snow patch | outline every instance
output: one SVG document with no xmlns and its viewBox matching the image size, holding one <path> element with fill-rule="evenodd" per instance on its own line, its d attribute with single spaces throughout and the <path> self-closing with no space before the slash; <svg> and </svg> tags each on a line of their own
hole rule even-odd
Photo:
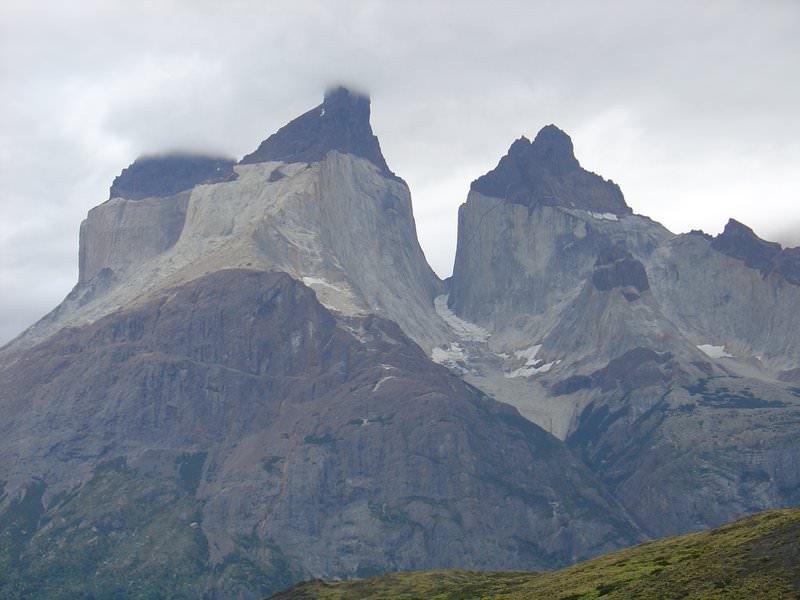
<svg viewBox="0 0 800 600">
<path fill-rule="evenodd" d="M 382 384 L 388 380 L 396 378 L 397 377 L 391 376 L 386 376 L 382 378 L 373 386 L 372 391 L 373 393 L 377 391 L 382 385 Z"/>
<path fill-rule="evenodd" d="M 515 351 L 514 354 L 517 358 L 522 359 L 526 359 L 526 365 L 531 366 L 535 360 L 538 353 L 542 346 L 540 343 L 529 348 L 522 350 Z"/>
<path fill-rule="evenodd" d="M 349 287 L 342 287 L 334 284 L 322 278 L 310 276 L 302 276 L 302 283 L 314 290 L 320 303 L 329 309 L 347 315 L 354 316 L 364 314 L 357 304 Z"/>
<path fill-rule="evenodd" d="M 450 310 L 447 305 L 448 295 L 441 295 L 435 298 L 434 303 L 435 309 L 437 313 L 453 331 L 458 337 L 465 341 L 484 342 L 490 337 L 490 333 L 481 327 L 475 324 L 462 319 Z M 457 344 L 452 345 L 457 347 Z"/>
<path fill-rule="evenodd" d="M 447 347 L 437 347 L 433 349 L 431 358 L 436 363 L 441 364 L 454 363 L 458 361 L 464 361 L 466 357 L 464 351 L 458 343 L 454 343 Z"/>
<path fill-rule="evenodd" d="M 466 365 L 467 361 L 467 355 L 464 349 L 459 343 L 451 343 L 448 347 L 440 346 L 433 349 L 431 355 L 431 360 L 461 374 L 466 374 L 472 372 Z"/>
<path fill-rule="evenodd" d="M 733 357 L 733 355 L 727 352 L 724 345 L 717 346 L 709 344 L 701 344 L 696 347 L 711 358 L 716 359 L 722 358 Z"/>
<path fill-rule="evenodd" d="M 551 368 L 562 362 L 559 360 L 558 360 L 547 363 L 541 361 L 536 365 L 521 367 L 510 372 L 504 373 L 504 377 L 506 378 L 529 377 L 538 374 L 545 373 L 551 370 Z"/>
<path fill-rule="evenodd" d="M 589 215 L 596 219 L 601 220 L 614 221 L 618 221 L 619 219 L 617 215 L 612 213 L 599 213 L 590 211 L 586 211 L 590 214 Z"/>
<path fill-rule="evenodd" d="M 546 363 L 542 360 L 537 360 L 537 356 L 542 347 L 541 343 L 525 349 L 515 351 L 514 355 L 516 359 L 525 361 L 524 365 L 508 372 L 504 373 L 505 378 L 529 377 L 534 375 L 548 372 L 553 367 L 562 361 L 558 360 Z"/>
<path fill-rule="evenodd" d="M 303 283 L 308 286 L 321 285 L 340 292 L 345 293 L 345 290 L 323 279 L 315 277 L 305 276 L 302 279 Z"/>
</svg>

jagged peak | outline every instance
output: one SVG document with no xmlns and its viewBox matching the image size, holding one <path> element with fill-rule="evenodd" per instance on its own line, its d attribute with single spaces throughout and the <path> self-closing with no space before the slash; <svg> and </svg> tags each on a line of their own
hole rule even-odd
<svg viewBox="0 0 800 600">
<path fill-rule="evenodd" d="M 540 163 L 545 163 L 564 172 L 579 169 L 580 165 L 574 155 L 574 148 L 571 138 L 555 125 L 551 124 L 544 127 L 539 131 L 531 145 L 531 158 Z"/>
<path fill-rule="evenodd" d="M 542 128 L 532 141 L 524 135 L 514 141 L 507 152 L 507 156 L 525 165 L 530 165 L 540 168 L 548 168 L 552 170 L 566 171 L 581 168 L 574 154 L 574 149 L 571 139 L 565 132 L 554 125 L 550 124 Z"/>
<path fill-rule="evenodd" d="M 473 182 L 470 188 L 482 194 L 529 206 L 543 205 L 562 206 L 618 215 L 631 214 L 631 209 L 626 205 L 623 195 L 616 184 L 582 168 L 575 156 L 571 138 L 557 126 L 550 124 L 541 129 L 532 142 L 525 136 L 518 138 L 510 147 L 506 155 L 501 158 L 496 168 Z"/>
<path fill-rule="evenodd" d="M 394 177 L 383 157 L 378 139 L 373 133 L 370 123 L 370 96 L 342 86 L 335 86 L 327 89 L 322 103 L 293 120 L 263 141 L 256 151 L 243 157 L 239 164 L 248 164 L 271 161 L 314 163 L 322 160 L 329 151 L 335 150 L 364 158 L 376 165 L 384 174 Z"/>
<path fill-rule="evenodd" d="M 782 277 L 788 282 L 794 285 L 800 285 L 800 248 L 783 248 L 779 243 L 766 241 L 761 238 L 748 226 L 730 217 L 722 233 L 711 239 L 711 247 L 716 251 L 743 262 L 745 266 L 761 271 L 764 275 L 774 273 Z"/>
<path fill-rule="evenodd" d="M 192 188 L 198 184 L 230 180 L 236 177 L 233 169 L 234 161 L 230 158 L 187 152 L 173 152 L 169 153 L 142 155 L 120 173 L 111 184 L 109 198 L 119 197 L 131 200 L 138 200 L 150 197 L 166 197 Z"/>
<path fill-rule="evenodd" d="M 367 123 L 369 123 L 370 109 L 370 98 L 368 94 L 356 91 L 342 85 L 337 85 L 328 88 L 324 94 L 322 107 L 326 109 L 326 113 L 345 112 L 351 112 L 358 115 Z"/>
<path fill-rule="evenodd" d="M 720 236 L 743 235 L 754 238 L 758 238 L 753 229 L 731 217 L 726 224 L 724 229 Z"/>
<path fill-rule="evenodd" d="M 772 260 L 781 250 L 781 245 L 774 242 L 768 242 L 758 237 L 751 228 L 730 217 L 722 233 L 715 237 L 711 243 L 712 248 L 733 258 L 744 261 L 745 265 L 752 268 L 764 270 L 768 269 Z"/>
<path fill-rule="evenodd" d="M 512 143 L 508 150 L 507 155 L 511 157 L 520 157 L 524 155 L 530 147 L 531 141 L 527 137 L 523 135 Z"/>
</svg>

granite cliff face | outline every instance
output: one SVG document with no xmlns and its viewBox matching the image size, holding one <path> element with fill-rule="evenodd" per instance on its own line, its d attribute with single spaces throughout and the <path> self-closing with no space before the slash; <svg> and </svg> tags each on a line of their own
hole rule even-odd
<svg viewBox="0 0 800 600">
<path fill-rule="evenodd" d="M 346 315 L 377 314 L 397 322 L 416 341 L 428 349 L 442 340 L 446 332 L 433 310 L 433 298 L 442 292 L 442 284 L 427 264 L 417 239 L 408 186 L 387 169 L 369 122 L 369 100 L 340 88 L 328 93 L 323 104 L 288 124 L 236 165 L 212 158 L 169 156 L 135 161 L 115 182 L 110 200 L 91 210 L 81 228 L 80 281 L 65 302 L 11 344 L 14 350 L 44 339 L 65 326 L 84 324 L 148 298 L 152 293 L 227 267 L 286 272 L 311 286 L 326 306 Z M 113 196 L 126 190 L 136 190 L 124 197 Z"/>
<path fill-rule="evenodd" d="M 509 404 L 574 447 L 649 535 L 668 535 L 711 526 L 756 510 L 796 504 L 800 496 L 798 424 L 800 390 L 794 386 L 800 362 L 800 331 L 793 313 L 800 304 L 794 266 L 797 250 L 760 240 L 749 228 L 732 220 L 717 238 L 697 233 L 675 236 L 655 222 L 631 213 L 615 186 L 582 169 L 574 159 L 567 137 L 548 125 L 532 142 L 516 141 L 496 169 L 474 182 L 466 203 L 459 209 L 459 245 L 447 303 L 455 318 L 483 331 L 482 337 L 461 341 L 458 367 L 466 380 Z"/>
</svg>

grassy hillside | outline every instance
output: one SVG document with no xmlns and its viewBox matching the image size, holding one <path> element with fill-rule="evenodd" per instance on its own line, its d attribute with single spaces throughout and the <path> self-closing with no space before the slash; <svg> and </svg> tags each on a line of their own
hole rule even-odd
<svg viewBox="0 0 800 600">
<path fill-rule="evenodd" d="M 329 600 L 396 599 L 465 600 L 474 598 L 489 599 L 558 599 L 562 600 L 617 599 L 800 599 L 800 508 L 769 511 L 750 516 L 713 530 L 657 540 L 597 558 L 551 573 L 444 571 L 390 574 L 363 580 L 330 583 L 318 581 L 304 583 L 274 596 L 271 600 Z"/>
</svg>

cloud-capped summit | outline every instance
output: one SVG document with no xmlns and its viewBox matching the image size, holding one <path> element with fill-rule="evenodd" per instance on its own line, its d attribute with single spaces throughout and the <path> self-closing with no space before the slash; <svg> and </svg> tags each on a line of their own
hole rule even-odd
<svg viewBox="0 0 800 600">
<path fill-rule="evenodd" d="M 252 153 L 243 157 L 240 164 L 248 164 L 271 161 L 296 162 L 318 162 L 331 150 L 366 158 L 387 174 L 391 174 L 381 151 L 379 142 L 370 125 L 370 100 L 368 96 L 340 86 L 329 89 L 325 94 L 323 103 L 296 118 L 269 137 Z"/>
</svg>

